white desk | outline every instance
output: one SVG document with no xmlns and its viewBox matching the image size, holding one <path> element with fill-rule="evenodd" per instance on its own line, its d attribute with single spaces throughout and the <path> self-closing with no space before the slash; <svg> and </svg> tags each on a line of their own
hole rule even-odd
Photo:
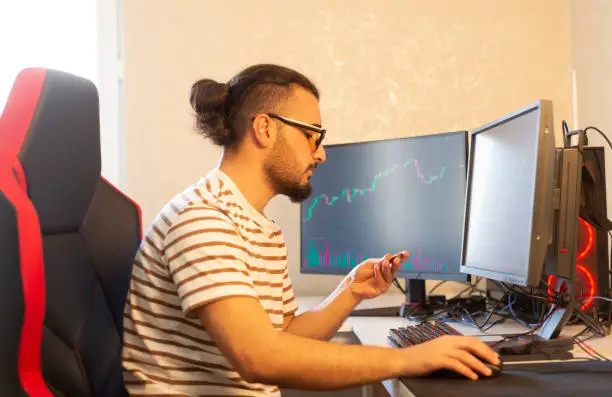
<svg viewBox="0 0 612 397">
<path fill-rule="evenodd" d="M 411 321 L 398 317 L 349 317 L 341 327 L 338 332 L 353 332 L 362 344 L 367 345 L 394 347 L 387 337 L 390 328 L 395 328 L 410 325 Z M 363 308 L 398 306 L 403 302 L 403 295 L 389 293 L 374 299 L 361 303 L 356 309 Z M 391 379 L 382 382 L 388 393 L 393 397 L 407 397 L 414 396 L 403 383 L 396 379 Z M 612 335 L 605 338 L 591 339 L 587 344 L 598 352 L 607 357 L 612 358 Z M 523 332 L 528 329 L 513 321 L 508 321 L 490 329 L 487 334 L 513 334 Z M 301 311 L 309 310 L 321 302 L 325 298 L 320 296 L 307 296 L 296 298 Z M 452 326 L 465 335 L 483 335 L 477 328 L 457 322 Z M 582 325 L 566 326 L 561 336 L 572 336 L 584 329 Z M 581 348 L 575 347 L 573 353 L 576 358 L 585 358 L 589 357 Z"/>
</svg>

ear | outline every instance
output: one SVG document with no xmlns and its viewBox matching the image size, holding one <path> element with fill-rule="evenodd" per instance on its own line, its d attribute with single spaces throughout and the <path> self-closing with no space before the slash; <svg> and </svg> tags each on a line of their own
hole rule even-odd
<svg viewBox="0 0 612 397">
<path fill-rule="evenodd" d="M 277 127 L 275 123 L 274 124 L 268 115 L 264 114 L 258 114 L 253 120 L 252 125 L 254 140 L 258 146 L 264 148 L 273 146 L 276 139 Z"/>
</svg>

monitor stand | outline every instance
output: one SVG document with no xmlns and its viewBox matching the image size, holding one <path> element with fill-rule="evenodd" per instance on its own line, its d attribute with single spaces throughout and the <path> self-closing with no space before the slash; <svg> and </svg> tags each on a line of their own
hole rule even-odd
<svg viewBox="0 0 612 397">
<path fill-rule="evenodd" d="M 405 302 L 401 306 L 381 307 L 375 308 L 357 309 L 352 311 L 351 316 L 387 317 L 402 317 L 420 319 L 428 317 L 434 314 L 437 309 L 441 309 L 440 305 L 432 305 L 427 302 L 425 280 L 405 279 L 407 288 L 406 287 Z"/>
</svg>

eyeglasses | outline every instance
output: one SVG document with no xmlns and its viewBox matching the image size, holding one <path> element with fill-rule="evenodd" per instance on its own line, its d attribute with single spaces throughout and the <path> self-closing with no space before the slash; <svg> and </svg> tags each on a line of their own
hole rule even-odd
<svg viewBox="0 0 612 397">
<path fill-rule="evenodd" d="M 320 146 L 326 134 L 326 130 L 318 126 L 289 118 L 272 113 L 266 113 L 271 118 L 276 119 L 288 125 L 290 125 L 300 129 L 301 132 L 307 135 L 310 146 L 313 152 L 316 152 Z"/>
</svg>

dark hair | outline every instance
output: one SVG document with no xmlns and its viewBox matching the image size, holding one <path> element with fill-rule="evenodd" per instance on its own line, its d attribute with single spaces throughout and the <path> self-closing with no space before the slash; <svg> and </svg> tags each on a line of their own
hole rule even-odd
<svg viewBox="0 0 612 397">
<path fill-rule="evenodd" d="M 243 70 L 235 76 L 227 83 L 220 83 L 210 79 L 200 79 L 192 85 L 190 96 L 190 103 L 196 114 L 196 125 L 200 133 L 211 140 L 217 145 L 230 149 L 236 147 L 242 140 L 250 122 L 250 117 L 256 113 L 274 111 L 278 103 L 291 95 L 292 86 L 299 86 L 307 90 L 319 100 L 319 92 L 313 83 L 307 78 L 298 72 L 285 67 L 269 64 L 254 65 Z"/>
</svg>

